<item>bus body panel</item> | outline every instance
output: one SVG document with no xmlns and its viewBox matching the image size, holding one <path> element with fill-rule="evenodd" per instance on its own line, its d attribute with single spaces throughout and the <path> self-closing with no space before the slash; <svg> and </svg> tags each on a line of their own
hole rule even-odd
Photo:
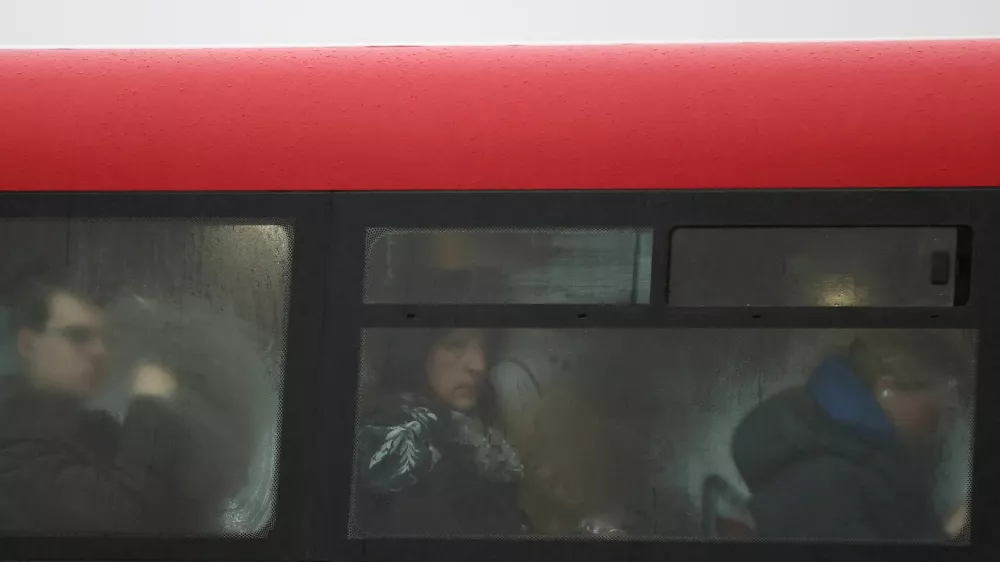
<svg viewBox="0 0 1000 562">
<path fill-rule="evenodd" d="M 0 50 L 0 190 L 456 190 L 1000 186 L 1000 40 L 581 46 L 128 50 Z"/>
</svg>

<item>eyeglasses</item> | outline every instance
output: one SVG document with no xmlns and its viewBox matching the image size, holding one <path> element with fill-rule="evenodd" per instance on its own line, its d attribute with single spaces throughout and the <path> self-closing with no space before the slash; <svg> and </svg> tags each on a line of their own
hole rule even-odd
<svg viewBox="0 0 1000 562">
<path fill-rule="evenodd" d="M 899 390 L 925 393 L 940 401 L 950 403 L 957 401 L 960 395 L 961 385 L 960 380 L 953 378 L 946 378 L 931 381 L 927 381 L 904 383 Z"/>
<path fill-rule="evenodd" d="M 54 328 L 50 328 L 46 331 L 54 333 L 65 339 L 75 346 L 84 347 L 96 342 L 103 343 L 107 337 L 103 330 L 89 326 L 78 326 L 70 326 Z"/>
</svg>

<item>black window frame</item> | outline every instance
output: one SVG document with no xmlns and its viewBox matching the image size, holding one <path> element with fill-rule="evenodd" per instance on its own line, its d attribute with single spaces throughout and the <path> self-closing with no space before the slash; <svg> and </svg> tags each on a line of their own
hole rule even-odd
<svg viewBox="0 0 1000 562">
<path fill-rule="evenodd" d="M 602 560 L 852 560 L 1000 560 L 1000 523 L 991 522 L 1000 505 L 1000 485 L 990 477 L 1000 469 L 1000 455 L 993 445 L 1000 437 L 1000 426 L 988 407 L 975 411 L 972 546 L 798 543 L 718 543 L 689 538 L 654 541 L 547 539 L 348 539 L 361 331 L 367 327 L 520 327 L 553 328 L 642 327 L 801 328 L 969 328 L 978 330 L 976 395 L 981 398 L 999 396 L 1000 347 L 988 343 L 1000 339 L 1000 297 L 991 291 L 1000 281 L 1000 189 L 922 189 L 577 191 L 253 193 L 237 192 L 0 193 L 0 217 L 88 218 L 281 219 L 295 224 L 293 249 L 278 494 L 274 529 L 265 538 L 0 537 L 4 560 L 218 560 L 222 561 L 363 560 L 367 561 Z M 923 308 L 685 308 L 668 306 L 666 294 L 669 231 L 679 226 L 966 226 L 973 231 L 971 290 L 966 306 Z M 651 303 L 636 305 L 426 305 L 364 304 L 365 241 L 368 228 L 654 228 Z"/>
<path fill-rule="evenodd" d="M 315 434 L 304 429 L 319 424 L 315 368 L 322 355 L 319 338 L 295 338 L 294 334 L 323 333 L 327 262 L 332 202 L 328 194 L 196 192 L 176 193 L 137 192 L 99 193 L 40 193 L 0 192 L 0 221 L 6 218 L 143 220 L 172 219 L 221 224 L 289 224 L 292 228 L 292 252 L 283 383 L 276 500 L 272 524 L 266 535 L 242 538 L 236 535 L 185 537 L 108 536 L 45 536 L 13 535 L 0 531 L 0 560 L 139 560 L 190 561 L 199 560 L 242 561 L 302 560 L 309 557 L 316 497 L 309 492 L 320 465 L 312 461 Z"/>
<path fill-rule="evenodd" d="M 998 396 L 998 380 L 988 375 L 1000 366 L 1000 351 L 986 343 L 1000 337 L 1000 297 L 993 297 L 987 288 L 1000 285 L 1000 252 L 992 258 L 988 248 L 1000 248 L 1000 189 L 876 189 L 777 190 L 694 190 L 530 192 L 365 192 L 336 194 L 334 275 L 330 295 L 332 317 L 351 320 L 334 322 L 326 339 L 332 343 L 331 370 L 345 375 L 324 379 L 324 395 L 337 397 L 336 450 L 353 451 L 362 329 L 410 327 L 562 328 L 962 328 L 978 330 L 976 396 Z M 970 295 L 964 306 L 944 307 L 680 307 L 667 304 L 667 289 L 670 233 L 677 227 L 774 227 L 927 226 L 968 227 L 973 233 Z M 369 228 L 484 229 L 492 228 L 654 228 L 654 244 L 650 303 L 626 305 L 519 304 L 364 304 L 365 237 Z M 1000 434 L 990 423 L 988 407 L 976 410 L 971 545 L 738 542 L 713 542 L 694 538 L 647 540 L 542 539 L 348 538 L 353 457 L 344 454 L 330 470 L 331 499 L 323 516 L 331 536 L 324 559 L 377 561 L 558 560 L 788 560 L 996 560 L 998 540 L 990 522 L 1000 487 L 987 477 L 1000 467 L 1000 458 L 990 446 Z"/>
<path fill-rule="evenodd" d="M 925 225 L 917 228 L 941 228 L 955 232 L 955 245 L 949 249 L 944 257 L 949 258 L 945 263 L 943 276 L 952 281 L 953 294 L 950 304 L 936 304 L 924 308 L 944 308 L 966 305 L 970 288 L 969 265 L 972 243 L 972 230 L 965 226 L 955 225 L 943 227 L 929 227 Z M 698 227 L 675 227 L 670 230 L 669 248 L 674 249 L 678 245 L 677 234 L 689 234 L 701 231 L 727 231 L 737 234 L 758 229 L 770 231 L 788 230 L 782 234 L 794 236 L 817 230 L 832 231 L 821 226 L 797 227 L 722 227 L 700 226 Z M 712 306 L 737 308 L 745 305 L 734 304 L 710 305 L 697 303 L 689 305 L 677 303 L 675 297 L 675 289 L 671 275 L 679 265 L 672 260 L 667 265 L 667 299 L 670 306 L 681 307 L 685 306 L 696 307 Z M 919 305 L 902 302 L 897 304 L 883 305 L 884 308 L 907 308 Z M 845 228 L 841 226 L 832 228 L 849 230 L 864 227 L 850 226 Z M 907 227 L 877 226 L 875 230 L 885 228 L 905 228 Z M 847 307 L 871 307 L 872 305 L 852 305 Z M 774 307 L 785 307 L 794 305 L 779 304 Z"/>
</svg>

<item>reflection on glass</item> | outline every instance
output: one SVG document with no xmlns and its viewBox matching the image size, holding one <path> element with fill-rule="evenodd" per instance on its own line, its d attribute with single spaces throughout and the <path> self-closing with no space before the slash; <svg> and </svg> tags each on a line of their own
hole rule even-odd
<svg viewBox="0 0 1000 562">
<path fill-rule="evenodd" d="M 816 306 L 833 307 L 856 306 L 869 306 L 868 289 L 863 286 L 859 287 L 852 275 L 818 275 L 813 286 L 816 299 L 812 304 Z"/>
<path fill-rule="evenodd" d="M 956 228 L 917 227 L 773 228 L 683 228 L 675 230 L 671 238 L 669 302 L 676 306 L 811 306 L 834 307 L 880 306 L 951 306 L 955 303 L 957 286 L 958 233 Z M 936 258 L 943 258 L 943 282 L 935 282 L 932 275 Z"/>
<path fill-rule="evenodd" d="M 384 229 L 371 231 L 367 267 L 365 301 L 371 303 L 521 303 L 624 304 L 649 302 L 652 236 L 650 231 L 622 230 L 541 230 L 397 231 Z"/>
<path fill-rule="evenodd" d="M 290 247 L 289 229 L 279 225 L 198 224 L 180 221 L 14 221 L 0 221 L 0 237 L 21 243 L 3 246 L 0 273 L 0 313 L 4 374 L 0 379 L 0 532 L 19 534 L 259 535 L 268 532 L 274 501 L 278 417 Z"/>
<path fill-rule="evenodd" d="M 560 536 L 597 537 L 954 542 L 966 542 L 972 435 L 975 332 L 955 330 L 542 329 L 368 329 L 364 339 L 351 536 L 461 537 Z"/>
</svg>

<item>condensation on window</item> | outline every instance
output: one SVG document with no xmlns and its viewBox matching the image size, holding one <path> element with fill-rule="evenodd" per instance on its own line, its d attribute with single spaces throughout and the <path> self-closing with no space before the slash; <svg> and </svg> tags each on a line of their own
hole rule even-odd
<svg viewBox="0 0 1000 562">
<path fill-rule="evenodd" d="M 4 504 L 33 515 L 21 517 L 16 530 L 36 534 L 59 533 L 84 534 L 131 533 L 258 536 L 267 533 L 272 522 L 277 488 L 278 422 L 280 415 L 293 229 L 287 225 L 213 222 L 163 219 L 155 220 L 0 220 L 0 239 L 7 241 L 0 249 L 0 337 L 0 362 L 7 377 L 0 378 L 0 385 L 31 376 L 33 370 L 16 343 L 19 331 L 11 312 L 23 298 L 22 288 L 40 279 L 52 280 L 94 306 L 106 322 L 106 380 L 87 400 L 89 409 L 110 414 L 109 436 L 128 426 L 138 366 L 154 364 L 168 370 L 177 384 L 168 402 L 170 415 L 190 438 L 178 439 L 169 453 L 180 459 L 169 477 L 176 515 L 140 524 L 125 505 L 94 506 L 91 512 L 69 503 L 61 513 L 58 499 L 43 511 L 27 496 L 18 500 L 29 505 Z M 105 483 L 112 488 L 132 485 L 112 479 Z M 1 513 L 0 532 L 9 522 L 10 513 Z M 157 503 L 142 508 L 152 513 L 165 506 Z M 158 452 L 157 443 L 149 442 L 147 453 Z M 54 334 L 61 326 L 49 326 Z"/>
<path fill-rule="evenodd" d="M 563 229 L 531 230 L 500 229 L 486 230 L 405 230 L 373 229 L 369 234 L 365 299 L 369 303 L 526 304 L 636 304 L 649 302 L 652 248 L 652 231 Z"/>
<path fill-rule="evenodd" d="M 520 535 L 661 539 L 947 541 L 946 522 L 969 501 L 976 332 L 960 330 L 724 329 L 535 329 L 482 330 L 462 329 L 367 329 L 364 335 L 352 536 L 497 536 Z M 856 520 L 845 530 L 837 530 L 840 513 L 825 512 L 824 487 L 796 486 L 798 461 L 816 464 L 821 472 L 843 455 L 857 463 L 858 486 L 880 483 L 879 519 L 871 521 L 862 505 L 849 506 Z M 919 465 L 893 457 L 896 445 L 912 434 L 926 454 Z M 919 466 L 926 467 L 926 481 L 907 481 Z M 891 408 L 898 408 L 899 424 L 884 417 Z M 434 417 L 412 416 L 420 408 Z M 482 369 L 482 386 L 472 390 Z M 412 449 L 402 436 L 413 434 Z"/>
<path fill-rule="evenodd" d="M 959 229 L 939 227 L 851 227 L 837 228 L 793 227 L 759 227 L 727 228 L 679 228 L 671 235 L 669 282 L 669 303 L 676 306 L 770 306 L 859 307 L 953 306 L 963 281 L 961 263 L 963 249 L 959 244 Z"/>
</svg>

